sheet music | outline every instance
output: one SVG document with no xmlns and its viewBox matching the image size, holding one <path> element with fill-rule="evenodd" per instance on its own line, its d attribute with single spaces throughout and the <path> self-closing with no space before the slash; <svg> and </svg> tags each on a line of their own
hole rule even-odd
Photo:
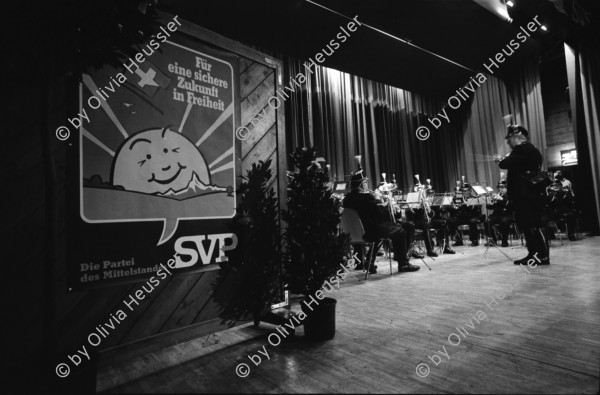
<svg viewBox="0 0 600 395">
<path fill-rule="evenodd" d="M 478 194 L 476 195 L 483 195 L 487 194 L 487 192 L 483 186 L 477 185 L 472 185 L 472 189 Z"/>
</svg>

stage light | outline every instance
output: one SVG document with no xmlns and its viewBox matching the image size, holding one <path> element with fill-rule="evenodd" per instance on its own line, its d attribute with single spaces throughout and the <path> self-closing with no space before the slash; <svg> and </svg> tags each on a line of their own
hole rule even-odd
<svg viewBox="0 0 600 395">
<path fill-rule="evenodd" d="M 547 27 L 545 25 L 541 25 L 541 29 L 545 31 L 547 31 Z"/>
<path fill-rule="evenodd" d="M 513 7 L 514 5 L 515 4 L 511 1 L 509 0 L 506 2 L 506 5 L 510 6 L 508 7 Z"/>
</svg>

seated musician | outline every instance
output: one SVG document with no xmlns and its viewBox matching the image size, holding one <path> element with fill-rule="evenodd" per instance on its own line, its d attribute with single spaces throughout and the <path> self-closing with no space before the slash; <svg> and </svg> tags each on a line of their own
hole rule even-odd
<svg viewBox="0 0 600 395">
<path fill-rule="evenodd" d="M 420 269 L 420 266 L 409 264 L 407 256 L 407 232 L 399 225 L 391 223 L 386 215 L 379 209 L 376 199 L 368 190 L 368 178 L 364 177 L 361 170 L 360 170 L 351 175 L 351 192 L 346 195 L 343 200 L 343 207 L 353 209 L 357 211 L 365 230 L 365 235 L 362 237 L 367 241 L 377 242 L 381 238 L 390 238 L 392 242 L 392 246 L 394 253 L 394 258 L 398 263 L 398 271 L 415 271 Z"/>
<path fill-rule="evenodd" d="M 433 213 L 429 208 L 426 209 L 423 204 L 420 208 L 407 208 L 405 214 L 407 221 L 413 224 L 414 228 L 422 230 L 424 235 L 424 240 L 427 252 L 427 256 L 434 257 L 438 257 L 438 254 L 434 252 L 432 242 L 430 231 L 431 228 L 430 219 Z M 423 185 L 419 183 L 414 186 L 413 192 L 418 192 L 422 191 Z"/>
<path fill-rule="evenodd" d="M 455 242 L 452 246 L 461 246 L 465 244 L 462 239 L 458 237 L 457 227 L 461 225 L 469 225 L 469 237 L 472 246 L 479 246 L 479 234 L 478 225 L 481 221 L 481 206 L 469 205 L 467 201 L 470 196 L 470 190 L 471 188 L 469 184 L 463 183 L 462 186 L 455 189 L 455 195 L 453 199 L 453 203 L 458 206 L 454 211 L 454 221 L 448 221 L 448 225 L 451 232 L 455 232 Z"/>
<path fill-rule="evenodd" d="M 576 213 L 574 194 L 571 183 L 569 180 L 564 177 L 562 171 L 558 170 L 554 175 L 556 182 L 547 188 L 548 198 L 548 206 L 550 215 L 554 218 L 557 223 L 566 223 L 567 227 L 569 240 L 573 241 L 577 240 L 575 235 Z"/>
<path fill-rule="evenodd" d="M 401 225 L 403 229 L 407 232 L 406 239 L 407 237 L 407 245 L 410 246 L 414 239 L 415 231 L 415 227 L 411 222 L 403 221 L 401 217 L 401 213 L 398 212 L 392 207 L 387 206 L 390 205 L 395 206 L 392 202 L 393 196 L 389 187 L 391 185 L 381 181 L 377 189 L 373 193 L 381 211 L 382 211 L 384 215 L 389 215 L 391 221 Z M 420 259 L 424 257 L 413 250 L 412 255 L 413 258 Z M 384 252 L 378 251 L 377 256 L 382 256 Z"/>
<path fill-rule="evenodd" d="M 450 232 L 448 226 L 447 220 L 449 216 L 449 212 L 446 207 L 432 205 L 429 218 L 430 220 L 429 224 L 431 229 L 436 229 L 436 239 L 438 246 L 444 246 L 442 253 L 445 254 L 455 254 L 455 251 L 451 249 L 449 239 Z M 433 197 L 434 191 L 428 178 L 427 181 L 427 195 Z"/>
<path fill-rule="evenodd" d="M 440 206 L 434 207 L 432 209 L 433 213 L 430 224 L 432 229 L 436 229 L 436 239 L 439 247 L 444 242 L 443 254 L 455 254 L 455 251 L 451 249 L 450 244 L 449 237 L 451 233 L 450 230 L 448 219 L 449 212 L 446 207 Z"/>
<path fill-rule="evenodd" d="M 492 198 L 492 204 L 487 205 L 488 210 L 492 210 L 492 212 L 485 223 L 484 230 L 489 238 L 491 238 L 493 245 L 497 245 L 497 237 L 492 228 L 494 225 L 498 225 L 501 237 L 501 247 L 508 247 L 508 236 L 511 222 L 514 222 L 513 217 L 513 210 L 506 196 L 507 190 L 506 180 L 501 180 L 497 186 L 499 193 Z M 488 234 L 489 231 L 492 234 Z"/>
</svg>

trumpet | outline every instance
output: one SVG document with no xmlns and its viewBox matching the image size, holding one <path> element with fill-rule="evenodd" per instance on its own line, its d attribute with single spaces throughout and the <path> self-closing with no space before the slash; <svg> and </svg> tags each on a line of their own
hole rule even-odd
<svg viewBox="0 0 600 395">
<path fill-rule="evenodd" d="M 503 201 L 504 199 L 504 197 L 499 193 L 495 194 L 494 194 L 491 199 L 492 203 L 496 203 L 498 201 Z"/>
</svg>

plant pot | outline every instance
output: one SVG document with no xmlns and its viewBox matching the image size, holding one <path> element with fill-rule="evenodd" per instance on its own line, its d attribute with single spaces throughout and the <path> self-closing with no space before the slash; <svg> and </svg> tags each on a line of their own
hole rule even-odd
<svg viewBox="0 0 600 395">
<path fill-rule="evenodd" d="M 310 298 L 305 301 L 312 302 L 309 308 L 305 303 L 301 303 L 302 311 L 306 314 L 306 318 L 302 322 L 304 327 L 305 337 L 312 340 L 329 340 L 334 338 L 335 334 L 335 310 L 337 301 L 332 298 L 326 297 L 322 300 L 317 300 L 318 305 L 310 300 Z"/>
</svg>

